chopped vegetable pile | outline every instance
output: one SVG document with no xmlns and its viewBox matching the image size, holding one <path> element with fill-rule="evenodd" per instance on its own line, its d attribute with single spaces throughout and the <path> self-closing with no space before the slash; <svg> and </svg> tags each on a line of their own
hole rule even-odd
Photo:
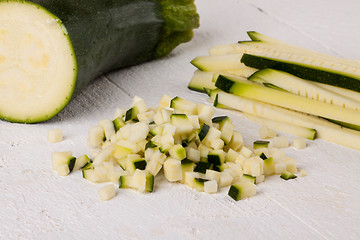
<svg viewBox="0 0 360 240">
<path fill-rule="evenodd" d="M 255 141 L 253 146 L 245 146 L 241 133 L 237 131 L 231 119 L 227 116 L 214 116 L 215 110 L 213 106 L 191 102 L 183 98 L 164 95 L 161 99 L 157 107 L 148 107 L 144 100 L 136 95 L 129 109 L 117 109 L 113 119 L 104 119 L 89 129 L 88 143 L 92 149 L 91 156 L 83 155 L 77 158 L 73 156 L 71 152 L 53 152 L 52 157 L 53 168 L 59 175 L 66 176 L 71 172 L 78 170 L 82 171 L 83 178 L 96 183 L 111 182 L 99 190 L 99 199 L 108 200 L 116 195 L 115 186 L 134 189 L 141 192 L 154 192 L 154 178 L 162 171 L 166 179 L 170 182 L 182 183 L 189 187 L 201 192 L 212 193 L 218 192 L 220 188 L 229 188 L 228 195 L 233 199 L 238 200 L 250 197 L 256 194 L 256 185 L 264 181 L 265 177 L 276 174 L 285 180 L 295 178 L 298 171 L 295 159 L 286 156 L 279 148 L 291 146 L 288 139 L 277 135 L 275 131 L 265 126 L 260 129 L 259 136 L 262 140 Z M 299 138 L 294 140 L 293 146 L 303 149 L 306 145 L 305 139 Z"/>
<path fill-rule="evenodd" d="M 209 55 L 196 57 L 191 62 L 197 69 L 188 86 L 192 90 L 206 92 L 216 107 L 239 110 L 244 113 L 247 117 L 272 128 L 312 140 L 316 137 L 348 147 L 360 150 L 360 62 L 328 55 L 301 48 L 255 32 L 247 32 L 252 41 L 241 41 L 237 43 L 215 46 L 209 49 Z"/>
</svg>

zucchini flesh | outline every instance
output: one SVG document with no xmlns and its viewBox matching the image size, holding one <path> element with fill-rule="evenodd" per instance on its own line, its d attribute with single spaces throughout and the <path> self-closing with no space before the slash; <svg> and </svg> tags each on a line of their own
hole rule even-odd
<svg viewBox="0 0 360 240">
<path fill-rule="evenodd" d="M 84 0 L 73 1 L 69 0 L 40 0 L 24 1 L 10 0 L 0 2 L 0 30 L 3 49 L 0 58 L 0 118 L 11 122 L 32 123 L 45 121 L 53 117 L 63 109 L 75 95 L 91 81 L 106 72 L 151 60 L 166 55 L 180 43 L 188 41 L 192 38 L 192 29 L 198 27 L 199 19 L 193 0 L 174 1 L 136 0 L 131 1 L 123 0 L 94 0 L 90 1 Z"/>
<path fill-rule="evenodd" d="M 355 110 L 360 110 L 360 102 L 354 100 L 347 97 L 328 90 L 323 88 L 317 84 L 314 84 L 314 82 L 308 81 L 297 77 L 291 74 L 281 71 L 270 69 L 263 69 L 258 71 L 248 78 L 251 81 L 262 83 L 266 86 L 267 82 L 287 91 L 304 97 L 320 101 Z"/>
<path fill-rule="evenodd" d="M 289 60 L 281 58 L 272 57 L 255 55 L 247 54 L 243 54 L 241 61 L 247 66 L 259 69 L 270 68 L 287 72 L 292 74 L 300 78 L 331 85 L 348 89 L 355 91 L 360 92 L 360 75 L 349 73 L 344 72 L 340 70 L 335 70 L 325 66 L 323 67 L 316 64 L 302 62 L 300 59 L 295 59 Z"/>
<path fill-rule="evenodd" d="M 360 122 L 360 113 L 357 111 L 340 107 L 295 95 L 290 93 L 269 88 L 246 81 L 241 81 L 237 79 L 236 82 L 231 80 L 233 77 L 219 75 L 215 85 L 220 89 L 226 92 L 235 94 L 236 95 L 268 103 L 302 112 L 319 116 L 356 125 Z"/>
</svg>

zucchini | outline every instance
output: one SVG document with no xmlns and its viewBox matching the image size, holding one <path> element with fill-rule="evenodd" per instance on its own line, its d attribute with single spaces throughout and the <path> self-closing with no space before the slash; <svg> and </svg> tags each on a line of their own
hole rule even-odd
<svg viewBox="0 0 360 240">
<path fill-rule="evenodd" d="M 264 118 L 245 113 L 244 115 L 250 119 L 264 126 L 281 131 L 295 135 L 301 137 L 311 140 L 314 140 L 316 137 L 316 133 L 317 133 L 316 129 L 300 126 L 295 125 L 290 123 L 286 123 L 279 121 L 266 119 L 266 117 Z"/>
<path fill-rule="evenodd" d="M 213 82 L 213 73 L 204 71 L 196 70 L 194 73 L 192 78 L 188 85 L 188 88 L 195 91 L 201 92 L 205 92 L 205 89 L 209 89 L 211 90 L 216 89 L 215 84 L 215 82 Z"/>
<path fill-rule="evenodd" d="M 191 61 L 191 65 L 192 64 L 200 70 L 205 71 L 222 71 L 247 68 L 244 64 L 240 62 L 242 55 L 240 54 L 225 54 L 227 55 L 203 56 L 199 56 L 195 58 Z"/>
<path fill-rule="evenodd" d="M 302 112 L 334 120 L 357 125 L 360 121 L 360 113 L 357 111 L 321 102 L 292 94 L 287 92 L 281 91 L 256 84 L 254 84 L 248 81 L 232 80 L 234 77 L 220 75 L 216 82 L 216 86 L 223 91 L 236 95 L 268 103 Z"/>
<path fill-rule="evenodd" d="M 158 58 L 166 55 L 180 43 L 188 41 L 192 38 L 192 30 L 199 26 L 199 18 L 193 0 L 171 1 L 155 0 L 111 0 L 107 1 L 99 0 L 88 1 L 84 0 L 73 1 L 67 0 L 35 0 L 27 1 L 9 0 L 0 2 L 0 26 L 2 46 L 6 51 L 1 51 L 0 76 L 0 119 L 13 122 L 28 123 L 42 122 L 50 119 L 60 112 L 79 91 L 98 76 L 110 71 Z"/>
<path fill-rule="evenodd" d="M 253 142 L 253 147 L 255 151 L 255 149 L 268 148 L 270 142 L 269 141 L 261 140 L 257 140 Z"/>
<path fill-rule="evenodd" d="M 254 55 L 250 54 L 242 54 L 241 62 L 247 66 L 259 69 L 270 68 L 287 72 L 301 78 L 309 80 L 316 82 L 327 84 L 352 90 L 360 93 L 360 74 L 353 73 L 349 73 L 342 70 L 337 70 L 330 67 L 324 66 L 319 66 L 314 64 L 310 62 L 302 62 L 300 57 L 297 59 L 285 59 L 277 57 L 267 56 Z M 345 68 L 346 66 L 342 67 Z"/>
<path fill-rule="evenodd" d="M 250 197 L 255 195 L 256 193 L 256 186 L 255 184 L 250 182 L 251 181 L 241 181 L 232 185 L 231 186 L 228 192 L 228 195 L 236 201 Z"/>
<path fill-rule="evenodd" d="M 360 132 L 355 130 L 347 129 L 323 119 L 313 116 L 294 111 L 280 107 L 265 103 L 245 98 L 222 92 L 214 92 L 214 106 L 221 108 L 233 109 L 259 117 L 262 117 L 266 119 L 288 124 L 299 126 L 311 129 L 316 129 L 316 137 L 348 147 L 360 150 Z"/>
<path fill-rule="evenodd" d="M 330 91 L 313 82 L 302 79 L 297 77 L 293 75 L 282 71 L 270 69 L 263 69 L 258 71 L 248 78 L 251 81 L 261 83 L 265 85 L 269 83 L 289 92 L 308 98 L 347 108 L 355 110 L 360 110 L 360 102 L 339 94 L 333 91 Z"/>
<path fill-rule="evenodd" d="M 280 176 L 282 179 L 286 180 L 295 179 L 297 176 L 294 174 L 288 171 L 284 171 Z"/>
</svg>

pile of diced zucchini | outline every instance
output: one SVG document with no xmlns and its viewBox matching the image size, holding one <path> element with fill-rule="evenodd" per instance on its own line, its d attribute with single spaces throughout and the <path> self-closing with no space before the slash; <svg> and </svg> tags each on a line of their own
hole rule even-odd
<svg viewBox="0 0 360 240">
<path fill-rule="evenodd" d="M 276 132 L 266 127 L 260 128 L 260 138 L 272 138 L 273 142 L 267 140 L 255 141 L 253 147 L 245 146 L 241 133 L 237 131 L 231 119 L 227 116 L 214 116 L 215 111 L 213 106 L 191 102 L 182 98 L 165 95 L 161 98 L 157 107 L 149 107 L 141 97 L 134 97 L 131 107 L 127 109 L 117 109 L 114 118 L 101 120 L 98 125 L 91 127 L 89 131 L 88 143 L 92 149 L 90 156 L 84 155 L 77 158 L 73 157 L 71 152 L 53 152 L 53 168 L 60 175 L 68 175 L 71 171 L 78 170 L 82 171 L 83 178 L 96 183 L 111 182 L 120 188 L 130 188 L 142 192 L 152 192 L 154 188 L 154 179 L 162 170 L 165 177 L 169 182 L 181 183 L 198 191 L 209 193 L 216 193 L 222 188 L 229 188 L 228 195 L 236 200 L 247 198 L 256 194 L 256 184 L 263 182 L 266 176 L 277 174 L 286 179 L 296 178 L 297 169 L 296 161 L 288 157 L 277 146 L 283 147 L 280 140 L 276 141 Z M 107 186 L 99 192 L 100 199 L 107 200 L 115 195 L 114 187 Z"/>
</svg>

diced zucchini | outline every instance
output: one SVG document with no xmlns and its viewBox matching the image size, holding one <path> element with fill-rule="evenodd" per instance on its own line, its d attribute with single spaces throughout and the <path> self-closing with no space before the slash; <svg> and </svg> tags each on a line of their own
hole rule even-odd
<svg viewBox="0 0 360 240">
<path fill-rule="evenodd" d="M 104 119 L 99 122 L 99 126 L 101 126 L 104 130 L 105 138 L 106 140 L 110 140 L 113 135 L 114 135 L 116 131 L 113 121 L 112 121 L 108 119 Z"/>
<path fill-rule="evenodd" d="M 187 147 L 185 148 L 186 152 L 186 155 L 187 159 L 188 159 L 196 163 L 200 161 L 201 156 L 201 152 L 197 148 Z"/>
<path fill-rule="evenodd" d="M 182 177 L 181 181 L 180 182 L 184 183 L 185 181 L 185 176 L 186 172 L 193 172 L 193 171 L 195 167 L 195 163 L 187 159 L 185 159 L 181 161 Z"/>
<path fill-rule="evenodd" d="M 222 150 L 213 150 L 209 152 L 207 158 L 208 158 L 208 162 L 215 165 L 220 165 L 224 163 L 225 161 L 225 152 Z"/>
<path fill-rule="evenodd" d="M 141 170 L 145 170 L 147 163 L 145 160 L 146 159 L 139 159 L 135 158 L 135 159 L 128 158 L 126 164 L 126 170 L 131 174 L 133 174 L 136 170 L 137 169 Z"/>
<path fill-rule="evenodd" d="M 229 144 L 230 140 L 231 141 L 234 129 L 234 125 L 232 123 L 231 119 L 227 116 L 220 116 L 212 119 L 212 122 L 215 123 L 219 124 L 219 129 L 221 132 L 221 138 L 224 142 L 225 144 Z"/>
<path fill-rule="evenodd" d="M 114 119 L 113 122 L 114 127 L 116 132 L 122 127 L 126 124 L 125 123 L 123 119 L 121 118 L 123 117 L 118 117 Z"/>
<path fill-rule="evenodd" d="M 157 144 L 152 141 L 148 141 L 145 146 L 145 150 L 147 150 L 149 148 L 156 148 L 159 146 Z"/>
<path fill-rule="evenodd" d="M 57 128 L 53 129 L 50 129 L 48 132 L 48 141 L 52 143 L 54 143 L 61 142 L 63 139 L 63 134 L 61 129 Z"/>
<path fill-rule="evenodd" d="M 232 185 L 231 186 L 228 192 L 228 195 L 236 201 L 238 201 L 255 195 L 256 193 L 256 185 L 248 181 L 241 181 Z"/>
<path fill-rule="evenodd" d="M 212 193 L 216 193 L 218 190 L 218 185 L 216 180 L 208 180 L 210 181 L 205 181 L 204 184 L 204 192 L 211 194 Z"/>
<path fill-rule="evenodd" d="M 66 176 L 71 173 L 70 172 L 69 165 L 67 164 L 59 164 L 61 165 L 56 166 L 55 170 L 58 174 L 60 176 Z"/>
<path fill-rule="evenodd" d="M 241 133 L 235 130 L 234 129 L 230 143 L 229 142 L 228 146 L 235 151 L 239 151 L 238 150 L 243 148 L 244 142 L 243 138 L 241 134 Z"/>
<path fill-rule="evenodd" d="M 154 176 L 146 171 L 140 170 L 141 169 L 136 169 L 131 179 L 130 186 L 132 188 L 136 189 L 137 191 L 144 192 L 153 192 L 154 184 Z"/>
<path fill-rule="evenodd" d="M 160 125 L 158 125 L 156 126 L 149 131 L 149 132 L 152 136 L 161 135 L 163 131 L 163 129 L 164 127 Z"/>
<path fill-rule="evenodd" d="M 280 176 L 282 179 L 287 180 L 293 179 L 297 177 L 296 175 L 288 171 L 284 171 Z"/>
<path fill-rule="evenodd" d="M 74 170 L 79 170 L 85 167 L 90 161 L 89 157 L 86 154 L 81 156 L 77 158 L 76 158 L 73 170 L 76 171 Z"/>
<path fill-rule="evenodd" d="M 204 138 L 205 138 L 208 133 L 210 129 L 210 126 L 205 123 L 204 122 L 201 126 L 200 130 L 198 135 L 201 142 Z"/>
<path fill-rule="evenodd" d="M 186 134 L 190 133 L 193 129 L 193 125 L 191 121 L 188 118 L 186 114 L 172 114 L 171 117 L 171 124 L 176 127 L 176 134 L 182 135 L 180 134 Z"/>
<path fill-rule="evenodd" d="M 67 165 L 69 169 L 69 173 L 73 170 L 75 163 L 76 159 L 77 158 L 73 157 L 71 152 L 66 151 L 64 152 L 53 152 L 52 155 L 52 162 L 53 170 L 55 170 L 61 165 Z"/>
<path fill-rule="evenodd" d="M 202 104 L 197 104 L 198 120 L 199 118 L 200 122 L 205 123 L 209 125 L 211 124 L 211 119 L 213 116 L 215 112 L 215 111 L 213 107 L 214 106 Z"/>
<path fill-rule="evenodd" d="M 174 159 L 182 160 L 186 158 L 186 153 L 185 149 L 182 145 L 178 144 L 173 145 L 169 150 L 169 153 L 171 157 L 176 158 Z"/>
<path fill-rule="evenodd" d="M 140 112 L 140 111 L 137 106 L 133 106 L 135 107 L 132 107 L 126 111 L 125 118 L 125 122 L 132 120 L 136 121 L 138 120 L 137 118 L 137 114 L 141 113 Z"/>
<path fill-rule="evenodd" d="M 193 115 L 196 114 L 197 114 L 197 104 L 187 100 L 179 97 L 176 97 L 172 99 L 170 103 L 170 107 L 175 109 L 176 113 Z"/>
<path fill-rule="evenodd" d="M 219 182 L 219 187 L 221 188 L 225 187 L 230 186 L 233 181 L 234 178 L 231 172 L 232 171 L 226 170 L 225 170 L 221 172 Z"/>
<path fill-rule="evenodd" d="M 197 163 L 195 169 L 194 167 L 194 172 L 197 172 L 205 174 L 207 169 L 211 169 L 212 165 L 211 163 L 207 162 L 201 162 L 201 161 Z"/>
<path fill-rule="evenodd" d="M 264 159 L 263 164 L 264 174 L 267 176 L 271 175 L 275 173 L 275 165 L 274 161 L 272 157 L 271 157 Z"/>
<path fill-rule="evenodd" d="M 209 181 L 209 180 L 201 178 L 195 178 L 194 180 L 193 187 L 195 190 L 203 192 L 204 190 L 204 183 L 208 181 Z"/>
<path fill-rule="evenodd" d="M 253 142 L 253 148 L 255 149 L 266 148 L 268 147 L 270 142 L 269 141 L 259 140 L 255 140 L 257 141 Z"/>
<path fill-rule="evenodd" d="M 91 147 L 97 147 L 102 146 L 100 145 L 104 142 L 105 134 L 104 129 L 100 126 L 94 126 L 89 129 L 89 131 L 88 142 Z"/>
<path fill-rule="evenodd" d="M 182 180 L 182 170 L 181 161 L 177 159 L 169 157 L 169 158 L 166 159 L 163 166 L 165 178 L 169 181 L 171 182 L 180 181 Z"/>
<path fill-rule="evenodd" d="M 133 175 L 122 175 L 121 177 L 120 175 L 119 184 L 119 188 L 130 188 L 131 186 L 132 179 Z"/>
<path fill-rule="evenodd" d="M 252 176 L 248 174 L 243 174 L 241 178 L 242 181 L 248 181 L 254 184 L 256 184 L 256 177 Z"/>
<path fill-rule="evenodd" d="M 99 189 L 98 193 L 100 200 L 105 201 L 107 201 L 113 198 L 114 196 L 115 198 L 116 192 L 113 184 L 109 184 L 105 186 L 100 189 Z"/>
</svg>

